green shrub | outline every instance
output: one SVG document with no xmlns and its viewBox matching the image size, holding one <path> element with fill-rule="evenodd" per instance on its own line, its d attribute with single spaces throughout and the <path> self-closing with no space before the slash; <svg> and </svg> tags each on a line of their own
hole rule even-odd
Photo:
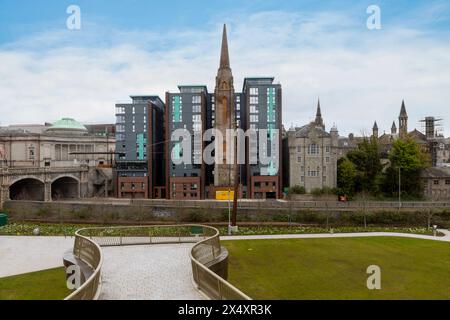
<svg viewBox="0 0 450 320">
<path fill-rule="evenodd" d="M 302 186 L 294 186 L 290 188 L 289 189 L 288 193 L 290 194 L 294 194 L 301 195 L 306 194 L 306 189 Z"/>
</svg>

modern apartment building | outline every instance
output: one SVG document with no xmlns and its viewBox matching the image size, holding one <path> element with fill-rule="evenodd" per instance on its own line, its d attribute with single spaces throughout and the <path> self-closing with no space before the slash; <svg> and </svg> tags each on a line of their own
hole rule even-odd
<svg viewBox="0 0 450 320">
<path fill-rule="evenodd" d="M 208 94 L 206 86 L 198 85 L 191 86 L 179 86 L 179 93 L 166 93 L 166 107 L 165 116 L 166 120 L 165 137 L 166 167 L 166 188 L 168 191 L 167 197 L 173 199 L 200 199 L 204 198 L 204 194 L 206 177 L 206 167 L 202 159 L 202 154 L 204 147 L 201 136 L 206 129 L 208 123 L 207 106 L 210 98 Z M 171 136 L 178 130 L 183 130 L 187 130 L 191 136 L 184 138 L 191 138 L 191 152 L 188 156 L 182 146 L 182 136 L 179 141 L 172 141 Z M 186 159 L 187 155 L 190 160 L 180 163 L 182 159 Z M 211 114 L 209 114 L 209 121 L 211 121 Z"/>
<path fill-rule="evenodd" d="M 116 186 L 117 197 L 137 199 L 144 198 L 166 198 L 165 184 L 164 155 L 164 117 L 165 107 L 163 101 L 157 96 L 131 96 L 132 101 L 129 103 L 116 104 L 116 168 L 115 172 L 116 178 Z"/>
</svg>

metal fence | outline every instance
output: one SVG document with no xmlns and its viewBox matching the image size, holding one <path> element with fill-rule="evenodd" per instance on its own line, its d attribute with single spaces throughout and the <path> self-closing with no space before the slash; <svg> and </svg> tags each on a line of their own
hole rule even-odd
<svg viewBox="0 0 450 320">
<path fill-rule="evenodd" d="M 182 243 L 196 243 L 189 253 L 191 261 L 193 278 L 196 285 L 201 291 L 211 299 L 218 300 L 250 300 L 250 298 L 207 267 L 222 255 L 222 249 L 220 242 L 219 232 L 216 228 L 200 225 L 162 225 L 157 226 L 115 227 L 86 228 L 76 231 L 74 250 L 74 255 L 90 265 L 95 271 L 92 275 L 82 286 L 69 296 L 65 300 L 87 300 L 97 298 L 99 290 L 102 261 L 102 255 L 100 247 L 115 246 L 161 244 Z"/>
<path fill-rule="evenodd" d="M 94 271 L 92 275 L 76 290 L 64 300 L 92 300 L 98 297 L 102 264 L 103 260 L 102 253 L 99 245 L 92 240 L 80 234 L 84 230 L 82 229 L 75 232 L 75 239 L 73 251 L 74 255 L 81 260 L 89 265 Z"/>
</svg>

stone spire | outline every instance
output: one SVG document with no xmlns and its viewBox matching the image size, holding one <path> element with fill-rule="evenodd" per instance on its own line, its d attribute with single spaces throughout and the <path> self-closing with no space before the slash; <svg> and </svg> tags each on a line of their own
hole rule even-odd
<svg viewBox="0 0 450 320">
<path fill-rule="evenodd" d="M 316 115 L 315 124 L 320 126 L 324 127 L 324 124 L 322 116 L 320 103 L 320 99 L 319 98 L 318 102 Z"/>
<path fill-rule="evenodd" d="M 226 24 L 224 24 L 223 28 L 222 43 L 221 50 L 220 65 L 220 69 L 229 69 L 230 67 L 229 51 L 228 48 L 227 31 Z"/>
<path fill-rule="evenodd" d="M 393 135 L 397 134 L 397 127 L 395 122 L 394 120 L 391 128 L 391 134 Z"/>
<path fill-rule="evenodd" d="M 404 117 L 408 118 L 408 115 L 407 114 L 404 100 L 402 100 L 402 104 L 400 113 L 400 117 Z"/>
<path fill-rule="evenodd" d="M 399 119 L 399 132 L 400 138 L 405 138 L 408 134 L 408 116 L 407 114 L 404 100 L 403 99 L 402 104 Z"/>
<path fill-rule="evenodd" d="M 228 46 L 227 31 L 226 25 L 224 25 L 223 30 L 220 58 L 220 65 L 216 77 L 215 100 L 216 108 L 215 129 L 221 132 L 224 138 L 226 135 L 227 129 L 236 129 L 235 95 L 232 71 L 230 67 L 230 63 Z M 234 185 L 234 174 L 230 174 L 230 172 L 234 172 L 235 164 L 229 165 L 234 162 L 234 159 L 227 159 L 228 155 L 226 154 L 227 146 L 226 141 L 220 141 L 220 139 L 216 139 L 215 144 L 216 152 L 219 150 L 223 150 L 223 163 L 216 162 L 215 165 L 214 185 L 217 187 L 229 187 Z"/>
</svg>

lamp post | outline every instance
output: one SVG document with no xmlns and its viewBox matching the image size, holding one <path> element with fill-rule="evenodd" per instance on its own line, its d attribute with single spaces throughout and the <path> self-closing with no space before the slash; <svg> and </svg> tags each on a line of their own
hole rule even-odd
<svg viewBox="0 0 450 320">
<path fill-rule="evenodd" d="M 398 189 L 399 193 L 398 197 L 399 196 L 398 200 L 399 208 L 399 212 L 401 209 L 402 204 L 401 201 L 401 168 L 400 166 L 398 167 L 399 173 L 399 184 Z"/>
</svg>

